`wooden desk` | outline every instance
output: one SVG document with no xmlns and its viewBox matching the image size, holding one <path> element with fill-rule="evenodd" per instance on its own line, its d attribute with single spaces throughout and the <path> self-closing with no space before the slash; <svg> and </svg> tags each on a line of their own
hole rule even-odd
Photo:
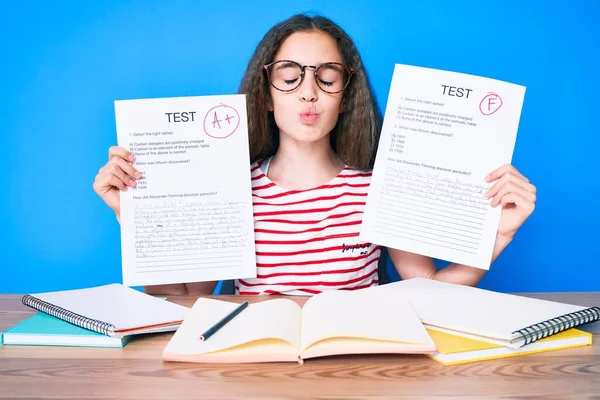
<svg viewBox="0 0 600 400">
<path fill-rule="evenodd" d="M 351 398 L 356 399 L 443 398 L 466 399 L 494 398 L 545 399 L 565 398 L 582 399 L 600 399 L 600 322 L 584 327 L 595 335 L 593 346 L 449 367 L 443 366 L 422 355 L 408 356 L 346 356 L 307 360 L 303 365 L 282 363 L 234 365 L 217 365 L 162 362 L 161 354 L 172 333 L 138 337 L 120 349 L 0 346 L 0 398 L 116 398 L 120 399 L 193 398 L 227 399 L 231 398 L 262 399 L 268 398 L 321 399 Z M 0 295 L 0 332 L 34 313 L 20 303 L 20 295 Z M 535 297 L 585 305 L 600 305 L 600 293 L 530 294 Z M 195 298 L 171 297 L 172 301 L 191 307 Z M 262 300 L 252 297 L 251 301 Z"/>
</svg>

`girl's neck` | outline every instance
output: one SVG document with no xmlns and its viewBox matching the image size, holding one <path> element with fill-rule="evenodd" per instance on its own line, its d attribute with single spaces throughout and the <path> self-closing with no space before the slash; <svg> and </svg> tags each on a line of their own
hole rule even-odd
<svg viewBox="0 0 600 400">
<path fill-rule="evenodd" d="M 268 174 L 269 179 L 283 188 L 295 190 L 301 190 L 313 188 L 324 184 L 336 177 L 345 166 L 343 162 L 332 149 L 330 144 L 328 135 L 319 141 L 309 143 L 283 140 L 281 141 L 277 152 L 269 165 Z"/>
</svg>

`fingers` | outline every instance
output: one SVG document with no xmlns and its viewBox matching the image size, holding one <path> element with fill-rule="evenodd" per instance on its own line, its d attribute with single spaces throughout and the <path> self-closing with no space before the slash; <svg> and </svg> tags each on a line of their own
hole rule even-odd
<svg viewBox="0 0 600 400">
<path fill-rule="evenodd" d="M 119 188 L 122 191 L 127 191 L 127 187 L 122 179 L 113 174 L 108 174 L 107 177 L 106 182 L 111 186 Z"/>
<path fill-rule="evenodd" d="M 122 180 L 123 183 L 128 186 L 132 186 L 132 187 L 136 185 L 134 178 L 140 179 L 141 176 L 137 170 L 129 164 L 122 159 L 118 157 L 114 157 L 107 165 L 103 173 L 106 174 L 111 174 Z"/>
<path fill-rule="evenodd" d="M 492 172 L 484 179 L 488 182 L 491 182 L 498 179 L 507 173 L 511 173 L 511 174 L 519 177 L 526 182 L 530 181 L 518 171 L 513 165 L 509 164 L 505 164 Z"/>
<path fill-rule="evenodd" d="M 112 157 L 107 164 L 106 164 L 99 170 L 99 174 L 101 174 L 109 172 L 114 174 L 119 177 L 123 177 L 123 173 L 127 175 L 128 180 L 137 179 L 141 179 L 141 175 L 138 170 L 134 167 L 127 161 L 120 156 L 123 154 L 117 154 Z M 128 153 L 131 160 L 131 158 L 134 156 Z M 124 179 L 124 182 L 128 184 L 127 179 Z M 125 150 L 121 148 L 117 148 L 117 149 Z"/>
<path fill-rule="evenodd" d="M 135 179 L 141 179 L 142 177 L 140 173 L 130 164 L 121 157 L 122 153 L 119 149 L 124 150 L 121 148 L 117 148 L 112 152 L 116 153 L 107 164 L 102 167 L 96 177 L 94 184 L 94 189 L 98 194 L 102 195 L 115 187 L 123 191 L 127 191 L 127 187 L 133 187 L 137 184 Z"/>
<path fill-rule="evenodd" d="M 125 148 L 117 146 L 111 146 L 109 149 L 109 162 L 113 157 L 117 156 L 129 162 L 133 162 L 136 158 L 128 151 Z"/>
<path fill-rule="evenodd" d="M 97 175 L 93 185 L 94 190 L 98 195 L 102 196 L 111 190 L 115 187 L 122 191 L 127 191 L 127 187 L 122 179 L 109 172 Z"/>
<path fill-rule="evenodd" d="M 496 192 L 491 197 L 492 199 L 490 203 L 491 206 L 494 207 L 501 203 L 502 199 L 509 194 L 518 194 L 522 198 L 533 204 L 536 200 L 535 190 L 531 191 L 526 188 L 522 187 L 517 181 L 508 181 L 501 185 Z M 526 185 L 534 186 L 527 183 Z"/>
<path fill-rule="evenodd" d="M 500 203 L 504 207 L 510 204 L 515 204 L 518 211 L 522 214 L 525 219 L 532 214 L 535 208 L 535 203 L 529 200 L 523 196 L 519 193 L 512 192 L 505 195 L 500 199 Z"/>
<path fill-rule="evenodd" d="M 491 205 L 496 206 L 499 202 L 499 198 L 503 195 L 509 192 L 518 192 L 526 198 L 534 202 L 536 199 L 537 188 L 527 180 L 524 180 L 520 175 L 516 175 L 511 172 L 505 172 L 489 190 L 486 194 L 487 198 L 493 199 Z"/>
<path fill-rule="evenodd" d="M 137 170 L 137 169 L 123 159 L 119 157 L 113 157 L 109 163 L 110 165 L 108 169 L 120 171 L 127 174 L 130 179 L 141 179 L 141 174 Z"/>
</svg>

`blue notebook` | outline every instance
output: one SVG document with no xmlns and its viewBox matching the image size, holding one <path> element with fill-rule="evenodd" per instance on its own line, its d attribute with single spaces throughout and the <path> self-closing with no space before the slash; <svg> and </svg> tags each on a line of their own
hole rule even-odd
<svg viewBox="0 0 600 400">
<path fill-rule="evenodd" d="M 79 327 L 44 313 L 38 313 L 16 325 L 10 328 L 3 333 L 3 345 L 33 345 L 56 346 L 99 347 L 112 347 L 119 348 L 124 346 L 131 338 L 131 336 L 119 337 L 112 337 Z"/>
</svg>

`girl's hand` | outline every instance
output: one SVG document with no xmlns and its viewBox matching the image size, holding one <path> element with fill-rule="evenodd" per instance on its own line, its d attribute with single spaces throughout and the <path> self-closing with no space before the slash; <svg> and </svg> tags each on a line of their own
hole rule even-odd
<svg viewBox="0 0 600 400">
<path fill-rule="evenodd" d="M 512 165 L 507 164 L 490 173 L 486 178 L 487 182 L 497 181 L 485 195 L 491 199 L 490 206 L 495 207 L 502 204 L 502 209 L 498 231 L 497 235 L 501 237 L 505 240 L 511 240 L 519 228 L 532 213 L 535 209 L 536 195 L 536 187 Z"/>
<path fill-rule="evenodd" d="M 130 163 L 134 161 L 135 157 L 122 147 L 112 146 L 109 150 L 109 161 L 101 168 L 95 178 L 93 186 L 94 190 L 102 199 L 116 214 L 118 219 L 120 212 L 120 203 L 119 190 L 126 191 L 128 187 L 134 187 L 137 179 L 141 179 L 141 175 Z"/>
</svg>

